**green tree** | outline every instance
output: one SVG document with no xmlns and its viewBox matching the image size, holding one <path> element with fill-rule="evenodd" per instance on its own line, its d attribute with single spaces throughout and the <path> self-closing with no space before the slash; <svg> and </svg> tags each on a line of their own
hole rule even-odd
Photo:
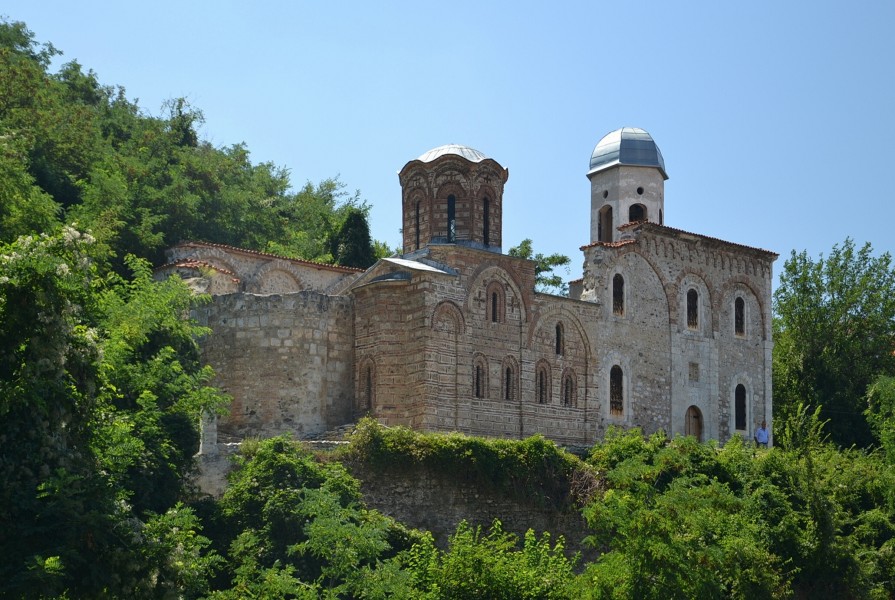
<svg viewBox="0 0 895 600">
<path fill-rule="evenodd" d="M 332 251 L 337 263 L 341 265 L 365 269 L 373 265 L 377 259 L 375 255 L 365 211 L 359 208 L 351 207 L 348 211 L 347 215 L 332 240 Z"/>
<path fill-rule="evenodd" d="M 774 338 L 773 374 L 775 387 L 775 410 L 781 418 L 801 404 L 820 406 L 822 420 L 827 421 L 832 441 L 846 447 L 856 444 L 865 448 L 874 442 L 865 416 L 867 387 L 880 375 L 895 375 L 895 272 L 888 252 L 875 257 L 869 243 L 858 249 L 848 238 L 842 246 L 834 246 L 829 256 L 813 260 L 805 252 L 792 254 L 784 265 L 780 278 L 780 285 L 774 294 Z"/>
<path fill-rule="evenodd" d="M 532 260 L 536 263 L 535 270 L 536 291 L 564 295 L 568 295 L 568 285 L 554 270 L 559 267 L 564 267 L 567 274 L 569 270 L 568 266 L 571 261 L 570 257 L 557 253 L 546 255 L 540 253 L 534 254 L 531 239 L 525 239 L 517 246 L 510 248 L 507 255 Z"/>
</svg>

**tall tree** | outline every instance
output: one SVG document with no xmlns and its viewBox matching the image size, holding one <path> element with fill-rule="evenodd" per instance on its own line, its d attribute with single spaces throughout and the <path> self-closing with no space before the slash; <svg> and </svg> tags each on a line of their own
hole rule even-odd
<svg viewBox="0 0 895 600">
<path fill-rule="evenodd" d="M 535 269 L 536 287 L 537 291 L 562 295 L 568 295 L 568 285 L 554 270 L 559 267 L 564 267 L 568 274 L 568 266 L 571 261 L 570 257 L 557 253 L 546 255 L 539 253 L 534 253 L 531 239 L 525 239 L 517 246 L 510 248 L 508 255 L 535 261 L 536 265 Z"/>
<path fill-rule="evenodd" d="M 828 422 L 828 432 L 834 442 L 846 447 L 856 444 L 865 448 L 874 442 L 864 413 L 868 386 L 880 375 L 895 375 L 895 272 L 888 252 L 875 257 L 870 243 L 858 249 L 850 238 L 840 246 L 835 245 L 827 258 L 811 259 L 806 252 L 793 253 L 784 265 L 778 289 L 774 292 L 775 332 L 773 371 L 775 390 L 775 410 L 781 417 L 789 414 L 801 403 L 821 407 L 820 419 Z"/>
</svg>

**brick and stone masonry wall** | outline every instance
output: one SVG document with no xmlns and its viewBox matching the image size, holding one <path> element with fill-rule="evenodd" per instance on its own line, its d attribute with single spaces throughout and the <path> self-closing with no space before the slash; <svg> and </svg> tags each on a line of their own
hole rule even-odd
<svg viewBox="0 0 895 600">
<path fill-rule="evenodd" d="M 216 371 L 216 384 L 233 397 L 229 415 L 220 419 L 217 429 L 220 442 L 237 441 L 245 437 L 269 437 L 288 432 L 299 438 L 315 435 L 352 420 L 354 392 L 354 323 L 352 299 L 346 296 L 332 296 L 306 291 L 291 294 L 260 296 L 249 294 L 234 294 L 215 297 L 214 302 L 200 309 L 198 320 L 212 329 L 212 334 L 202 342 L 203 359 Z"/>
</svg>

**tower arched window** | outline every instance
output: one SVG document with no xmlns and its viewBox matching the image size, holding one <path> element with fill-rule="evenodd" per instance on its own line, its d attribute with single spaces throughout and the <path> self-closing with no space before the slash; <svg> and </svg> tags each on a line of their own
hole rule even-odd
<svg viewBox="0 0 895 600">
<path fill-rule="evenodd" d="M 415 207 L 415 249 L 419 249 L 420 247 L 421 232 L 420 231 L 420 201 L 417 201 Z"/>
<path fill-rule="evenodd" d="M 490 199 L 486 196 L 483 203 L 483 243 L 486 247 L 490 245 Z"/>
<path fill-rule="evenodd" d="M 609 384 L 610 398 L 610 415 L 622 416 L 624 409 L 623 384 L 623 373 L 620 366 L 614 365 L 610 371 L 610 380 Z"/>
<path fill-rule="evenodd" d="M 691 329 L 698 329 L 699 325 L 698 305 L 699 297 L 698 293 L 694 288 L 687 291 L 687 326 Z"/>
<path fill-rule="evenodd" d="M 735 430 L 744 431 L 746 430 L 747 417 L 746 412 L 746 389 L 744 385 L 738 384 L 735 389 L 735 404 L 734 408 L 735 418 Z"/>
<path fill-rule="evenodd" d="M 735 334 L 740 336 L 745 335 L 745 304 L 743 298 L 737 297 L 734 304 L 734 324 Z"/>
<path fill-rule="evenodd" d="M 634 204 L 629 207 L 629 222 L 633 222 L 642 221 L 646 219 L 646 207 L 642 204 Z"/>
<path fill-rule="evenodd" d="M 620 274 L 615 274 L 613 278 L 613 313 L 618 316 L 622 316 L 625 314 L 624 289 L 624 277 Z"/>
<path fill-rule="evenodd" d="M 447 240 L 450 244 L 456 241 L 456 199 L 454 195 L 449 195 L 447 201 Z"/>
<path fill-rule="evenodd" d="M 598 214 L 598 241 L 607 242 L 612 242 L 612 228 L 613 222 L 612 207 L 607 205 L 601 208 Z"/>
<path fill-rule="evenodd" d="M 558 355 L 564 355 L 564 328 L 562 322 L 557 322 L 555 329 L 555 353 Z"/>
<path fill-rule="evenodd" d="M 659 211 L 659 223 L 660 225 L 664 224 L 663 217 L 663 211 L 661 208 Z"/>
</svg>

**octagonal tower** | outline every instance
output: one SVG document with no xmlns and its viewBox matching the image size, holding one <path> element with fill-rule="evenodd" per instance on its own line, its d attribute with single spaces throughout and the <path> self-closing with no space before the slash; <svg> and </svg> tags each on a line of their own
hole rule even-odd
<svg viewBox="0 0 895 600">
<path fill-rule="evenodd" d="M 402 213 L 403 253 L 408 254 L 431 244 L 458 244 L 501 252 L 502 234 L 502 201 L 504 185 L 508 177 L 508 170 L 478 151 L 468 147 L 452 144 L 436 148 L 407 163 L 398 174 L 402 189 Z"/>
</svg>

